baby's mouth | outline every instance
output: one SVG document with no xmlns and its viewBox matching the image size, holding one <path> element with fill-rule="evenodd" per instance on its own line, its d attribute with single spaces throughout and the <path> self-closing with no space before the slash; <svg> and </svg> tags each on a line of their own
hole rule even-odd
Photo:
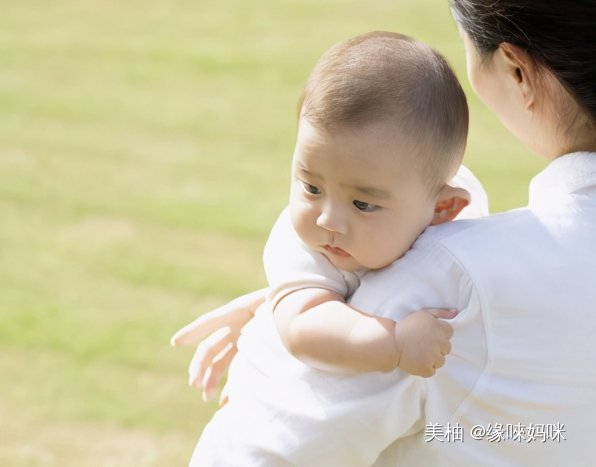
<svg viewBox="0 0 596 467">
<path fill-rule="evenodd" d="M 329 245 L 325 245 L 324 248 L 325 250 L 333 255 L 343 257 L 350 257 L 351 255 L 343 249 Z"/>
</svg>

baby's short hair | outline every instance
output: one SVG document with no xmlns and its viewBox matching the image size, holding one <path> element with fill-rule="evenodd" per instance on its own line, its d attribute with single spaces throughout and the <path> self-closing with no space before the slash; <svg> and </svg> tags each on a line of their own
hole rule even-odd
<svg viewBox="0 0 596 467">
<path fill-rule="evenodd" d="M 324 54 L 311 73 L 299 102 L 299 118 L 305 118 L 313 125 L 328 129 L 338 126 L 366 125 L 386 122 L 395 128 L 397 134 L 405 136 L 416 149 L 412 163 L 420 167 L 424 178 L 434 190 L 439 189 L 456 170 L 462 160 L 468 129 L 468 109 L 465 95 L 455 75 L 444 58 L 429 46 L 402 34 L 381 31 L 364 34 L 335 45 Z"/>
</svg>

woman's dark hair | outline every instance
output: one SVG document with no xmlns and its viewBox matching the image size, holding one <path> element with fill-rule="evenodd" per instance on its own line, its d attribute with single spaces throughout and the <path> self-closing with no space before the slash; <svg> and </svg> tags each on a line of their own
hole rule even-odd
<svg viewBox="0 0 596 467">
<path fill-rule="evenodd" d="M 506 42 L 522 48 L 538 63 L 548 68 L 571 94 L 582 108 L 590 115 L 592 121 L 596 122 L 596 0 L 449 0 L 453 15 L 460 26 L 472 39 L 481 55 L 488 55 L 495 51 L 501 43 Z"/>
</svg>

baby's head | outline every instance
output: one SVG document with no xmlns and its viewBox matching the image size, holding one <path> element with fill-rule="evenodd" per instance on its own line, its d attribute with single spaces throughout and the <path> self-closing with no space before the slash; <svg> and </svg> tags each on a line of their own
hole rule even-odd
<svg viewBox="0 0 596 467">
<path fill-rule="evenodd" d="M 468 127 L 468 111 L 465 96 L 454 74 L 444 59 L 429 47 L 409 37 L 394 33 L 374 32 L 337 44 L 324 54 L 311 73 L 299 103 L 299 128 L 292 166 L 291 215 L 296 232 L 309 247 L 324 254 L 337 267 L 348 270 L 382 268 L 403 255 L 422 231 L 430 224 L 451 220 L 467 202 L 464 192 L 446 185 L 461 164 Z"/>
</svg>

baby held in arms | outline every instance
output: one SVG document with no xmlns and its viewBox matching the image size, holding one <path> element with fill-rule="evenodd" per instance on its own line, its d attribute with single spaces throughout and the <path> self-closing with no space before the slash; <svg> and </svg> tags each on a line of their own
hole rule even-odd
<svg viewBox="0 0 596 467">
<path fill-rule="evenodd" d="M 400 371 L 428 377 L 443 365 L 450 348 L 451 327 L 442 319 L 453 317 L 455 312 L 421 310 L 406 316 L 378 317 L 371 321 L 369 315 L 350 306 L 348 301 L 366 271 L 381 269 L 402 257 L 422 232 L 430 226 L 461 218 L 487 215 L 487 198 L 478 180 L 461 165 L 468 131 L 468 111 L 465 96 L 451 68 L 435 50 L 411 38 L 397 33 L 373 32 L 337 44 L 326 52 L 311 72 L 300 100 L 297 139 L 293 156 L 290 201 L 272 229 L 263 256 L 269 286 L 266 300 L 242 332 L 226 385 L 228 401 L 205 427 L 191 460 L 191 466 L 281 465 L 370 465 L 395 438 L 391 420 L 409 408 L 393 406 L 391 394 Z"/>
</svg>

